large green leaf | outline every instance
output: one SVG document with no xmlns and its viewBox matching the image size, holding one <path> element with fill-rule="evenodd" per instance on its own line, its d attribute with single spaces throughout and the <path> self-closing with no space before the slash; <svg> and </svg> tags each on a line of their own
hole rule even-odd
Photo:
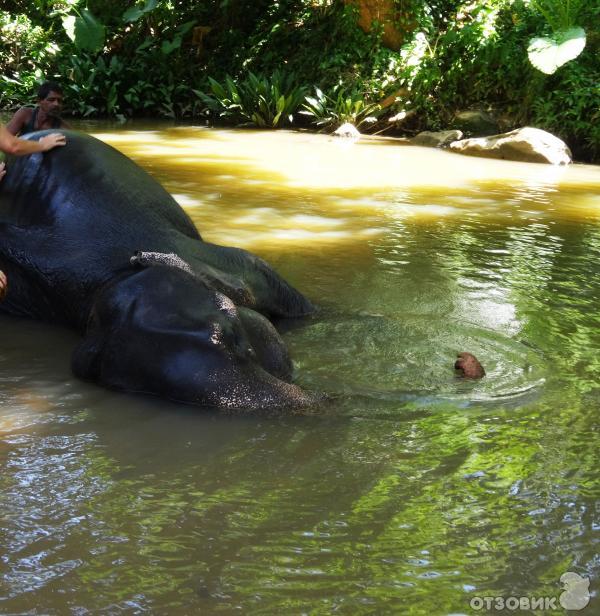
<svg viewBox="0 0 600 616">
<path fill-rule="evenodd" d="M 79 49 L 94 52 L 99 51 L 104 46 L 105 36 L 105 27 L 86 9 L 82 9 L 80 15 L 74 17 L 70 16 L 63 18 L 63 25 L 68 35 Z"/>
<path fill-rule="evenodd" d="M 171 41 L 164 40 L 161 45 L 161 51 L 164 55 L 168 55 L 180 47 L 182 42 L 181 37 L 177 36 Z"/>
<path fill-rule="evenodd" d="M 134 22 L 136 21 L 145 14 L 153 10 L 158 5 L 158 0 L 146 0 L 143 5 L 136 5 L 128 9 L 123 13 L 122 18 L 124 22 Z"/>
<path fill-rule="evenodd" d="M 62 24 L 65 31 L 70 40 L 74 42 L 75 40 L 75 19 L 76 19 L 75 15 L 67 15 L 62 18 Z"/>
<path fill-rule="evenodd" d="M 214 79 L 209 76 L 209 82 L 211 89 L 217 98 L 222 99 L 226 99 L 226 94 L 225 90 L 221 85 L 221 84 Z"/>
<path fill-rule="evenodd" d="M 584 30 L 580 27 L 574 27 L 567 30 L 558 31 L 551 37 L 540 37 L 531 39 L 528 48 L 528 54 L 530 62 L 538 69 L 546 74 L 552 74 L 561 66 L 567 62 L 577 57 L 584 49 L 586 42 L 586 35 Z"/>
<path fill-rule="evenodd" d="M 286 98 L 283 94 L 277 99 L 276 104 L 276 109 L 279 114 L 281 114 L 284 110 L 286 106 Z"/>
</svg>

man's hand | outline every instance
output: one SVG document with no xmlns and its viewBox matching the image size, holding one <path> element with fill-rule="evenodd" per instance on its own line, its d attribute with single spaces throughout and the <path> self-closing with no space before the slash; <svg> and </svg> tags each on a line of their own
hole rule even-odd
<svg viewBox="0 0 600 616">
<path fill-rule="evenodd" d="M 0 270 L 0 301 L 3 299 L 6 293 L 7 289 L 7 279 L 5 274 Z"/>
<path fill-rule="evenodd" d="M 0 180 L 2 180 L 2 179 L 6 173 L 5 164 L 6 163 L 2 162 L 0 164 Z"/>
<path fill-rule="evenodd" d="M 66 139 L 65 135 L 58 133 L 53 133 L 43 137 L 39 139 L 39 143 L 43 146 L 43 151 L 47 151 L 57 146 L 64 146 L 66 143 Z"/>
</svg>

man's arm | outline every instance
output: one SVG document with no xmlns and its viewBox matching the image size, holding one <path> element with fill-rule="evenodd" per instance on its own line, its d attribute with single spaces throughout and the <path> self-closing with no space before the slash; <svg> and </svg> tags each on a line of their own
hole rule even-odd
<svg viewBox="0 0 600 616">
<path fill-rule="evenodd" d="M 0 301 L 3 299 L 6 293 L 7 289 L 7 279 L 5 274 L 0 270 Z"/>
<path fill-rule="evenodd" d="M 66 144 L 66 140 L 65 136 L 59 133 L 54 133 L 46 135 L 37 141 L 31 141 L 18 138 L 11 134 L 4 125 L 0 125 L 0 150 L 16 156 L 21 156 L 37 152 L 43 152 L 51 149 L 57 146 L 61 146 Z"/>
<path fill-rule="evenodd" d="M 33 112 L 32 108 L 25 107 L 21 107 L 12 117 L 6 125 L 6 129 L 12 134 L 16 136 L 21 132 L 30 119 Z"/>
</svg>

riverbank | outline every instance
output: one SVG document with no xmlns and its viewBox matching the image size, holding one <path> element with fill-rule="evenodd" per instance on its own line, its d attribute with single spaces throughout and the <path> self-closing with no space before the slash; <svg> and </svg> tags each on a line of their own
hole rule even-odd
<svg viewBox="0 0 600 616">
<path fill-rule="evenodd" d="M 411 137 L 420 132 L 451 129 L 460 113 L 482 111 L 497 121 L 499 133 L 529 125 L 550 132 L 568 144 L 576 161 L 600 162 L 600 123 L 598 115 L 598 55 L 600 48 L 597 14 L 593 3 L 570 2 L 562 22 L 555 20 L 564 3 L 548 1 L 548 11 L 537 11 L 537 3 L 506 0 L 459 3 L 402 2 L 403 12 L 386 17 L 394 22 L 395 43 L 387 39 L 385 20 L 365 28 L 364 17 L 355 5 L 391 4 L 334 0 L 302 0 L 292 3 L 276 3 L 265 10 L 258 2 L 184 3 L 174 8 L 151 2 L 135 9 L 111 8 L 89 10 L 72 3 L 62 12 L 48 13 L 25 7 L 19 15 L 0 11 L 0 108 L 9 109 L 30 101 L 36 83 L 45 76 L 59 80 L 64 86 L 68 114 L 74 117 L 112 117 L 125 119 L 145 115 L 201 121 L 209 115 L 234 125 L 248 121 L 260 126 L 336 127 L 348 120 L 364 131 Z M 578 27 L 578 55 L 563 57 L 545 73 L 533 64 L 528 50 L 532 40 L 545 40 L 551 48 L 566 22 Z M 65 25 L 84 19 L 86 25 L 70 31 Z M 223 103 L 215 108 L 206 101 L 207 96 Z"/>
</svg>

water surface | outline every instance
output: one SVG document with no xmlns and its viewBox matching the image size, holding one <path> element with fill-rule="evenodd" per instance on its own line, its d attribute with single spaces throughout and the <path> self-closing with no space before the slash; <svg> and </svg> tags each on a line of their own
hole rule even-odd
<svg viewBox="0 0 600 616">
<path fill-rule="evenodd" d="M 433 614 L 470 613 L 473 596 L 559 596 L 561 575 L 569 570 L 591 578 L 594 594 L 598 587 L 598 411 L 600 407 L 600 168 L 574 165 L 568 168 L 478 159 L 381 140 L 366 140 L 353 145 L 321 135 L 160 127 L 96 128 L 91 131 L 129 155 L 165 185 L 188 212 L 207 241 L 240 246 L 258 253 L 321 308 L 316 317 L 284 329 L 294 359 L 296 383 L 329 394 L 331 402 L 302 416 L 225 415 L 145 397 L 118 394 L 75 380 L 69 372 L 69 355 L 77 339 L 73 332 L 0 316 L 3 343 L 0 352 L 0 614 L 235 613 L 270 614 Z M 469 383 L 457 378 L 452 367 L 457 351 L 476 353 L 488 372 L 483 380 Z"/>
</svg>

